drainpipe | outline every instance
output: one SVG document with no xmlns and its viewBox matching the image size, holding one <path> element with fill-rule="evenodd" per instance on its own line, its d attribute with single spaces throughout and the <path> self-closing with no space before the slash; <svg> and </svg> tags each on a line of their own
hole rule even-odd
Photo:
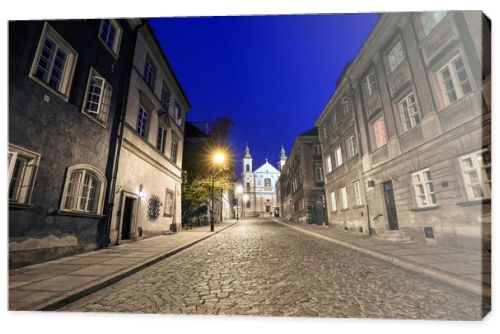
<svg viewBox="0 0 500 334">
<path fill-rule="evenodd" d="M 107 248 L 110 243 L 110 231 L 113 212 L 116 187 L 116 181 L 118 169 L 118 165 L 120 156 L 123 139 L 123 135 L 129 88 L 133 66 L 133 62 L 139 29 L 147 23 L 144 19 L 140 24 L 134 28 L 134 33 L 133 44 L 129 53 L 129 63 L 127 75 L 127 79 L 122 100 L 122 108 L 120 114 L 120 121 L 118 131 L 116 137 L 116 148 L 113 160 L 113 165 L 112 176 L 109 189 L 108 199 L 108 210 L 106 218 L 105 234 L 101 244 L 101 248 Z"/>
</svg>

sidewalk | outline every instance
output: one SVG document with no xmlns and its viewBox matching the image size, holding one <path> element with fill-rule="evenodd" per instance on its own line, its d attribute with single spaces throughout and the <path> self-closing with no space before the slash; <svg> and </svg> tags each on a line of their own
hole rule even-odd
<svg viewBox="0 0 500 334">
<path fill-rule="evenodd" d="M 215 232 L 210 232 L 210 226 L 200 227 L 174 234 L 154 237 L 124 244 L 104 249 L 63 258 L 26 267 L 10 270 L 9 275 L 9 310 L 54 310 L 75 300 L 96 291 L 193 245 L 235 224 L 235 220 L 215 224 Z"/>
<path fill-rule="evenodd" d="M 486 297 L 491 299 L 491 256 L 489 255 L 414 243 L 395 242 L 377 239 L 373 236 L 345 231 L 339 227 L 330 225 L 326 226 L 313 225 L 289 221 L 281 218 L 274 220 L 287 226 L 346 247 L 386 261 L 414 272 L 428 276 L 472 293 Z"/>
</svg>

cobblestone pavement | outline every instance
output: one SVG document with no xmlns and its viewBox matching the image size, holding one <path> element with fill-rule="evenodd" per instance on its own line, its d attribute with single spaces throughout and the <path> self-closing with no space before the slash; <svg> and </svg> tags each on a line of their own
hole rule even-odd
<svg viewBox="0 0 500 334">
<path fill-rule="evenodd" d="M 473 320 L 481 318 L 481 299 L 441 283 L 399 268 L 388 263 L 294 230 L 265 219 L 243 221 L 213 237 L 63 308 L 64 311 L 74 311 L 197 314 L 225 314 L 279 316 L 304 316 L 368 318 L 453 319 Z"/>
</svg>

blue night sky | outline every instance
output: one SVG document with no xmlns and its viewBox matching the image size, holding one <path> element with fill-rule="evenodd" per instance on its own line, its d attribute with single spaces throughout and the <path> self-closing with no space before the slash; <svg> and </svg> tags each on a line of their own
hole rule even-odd
<svg viewBox="0 0 500 334">
<path fill-rule="evenodd" d="M 270 163 L 277 165 L 280 147 L 283 143 L 288 154 L 297 135 L 311 128 L 336 87 L 336 80 L 347 62 L 353 58 L 377 21 L 377 14 L 322 14 L 318 15 L 249 16 L 162 18 L 149 20 L 192 106 L 186 117 L 191 121 L 213 121 L 217 115 L 231 117 L 235 123 L 230 138 L 238 175 L 241 171 L 240 161 L 247 140 L 252 154 L 254 170 L 268 159 Z"/>
</svg>

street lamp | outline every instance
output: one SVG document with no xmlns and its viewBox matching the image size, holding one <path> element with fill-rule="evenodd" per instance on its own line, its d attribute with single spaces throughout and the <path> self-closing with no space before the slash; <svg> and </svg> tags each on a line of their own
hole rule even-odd
<svg viewBox="0 0 500 334">
<path fill-rule="evenodd" d="M 239 218 L 238 211 L 238 207 L 239 195 L 243 192 L 243 188 L 242 185 L 238 184 L 236 188 L 236 200 L 237 206 L 236 219 L 238 222 Z"/>
<path fill-rule="evenodd" d="M 214 194 L 215 182 L 214 184 L 215 176 L 215 164 L 219 165 L 223 164 L 225 160 L 225 156 L 224 152 L 220 151 L 216 151 L 213 155 L 212 162 L 212 188 L 211 199 L 212 203 L 211 218 L 211 222 L 210 231 L 213 232 L 214 230 L 214 213 L 215 205 Z"/>
<path fill-rule="evenodd" d="M 248 194 L 244 194 L 242 198 L 243 199 L 243 203 L 244 203 L 243 209 L 245 208 L 246 204 L 247 203 L 249 199 L 249 195 Z"/>
</svg>

